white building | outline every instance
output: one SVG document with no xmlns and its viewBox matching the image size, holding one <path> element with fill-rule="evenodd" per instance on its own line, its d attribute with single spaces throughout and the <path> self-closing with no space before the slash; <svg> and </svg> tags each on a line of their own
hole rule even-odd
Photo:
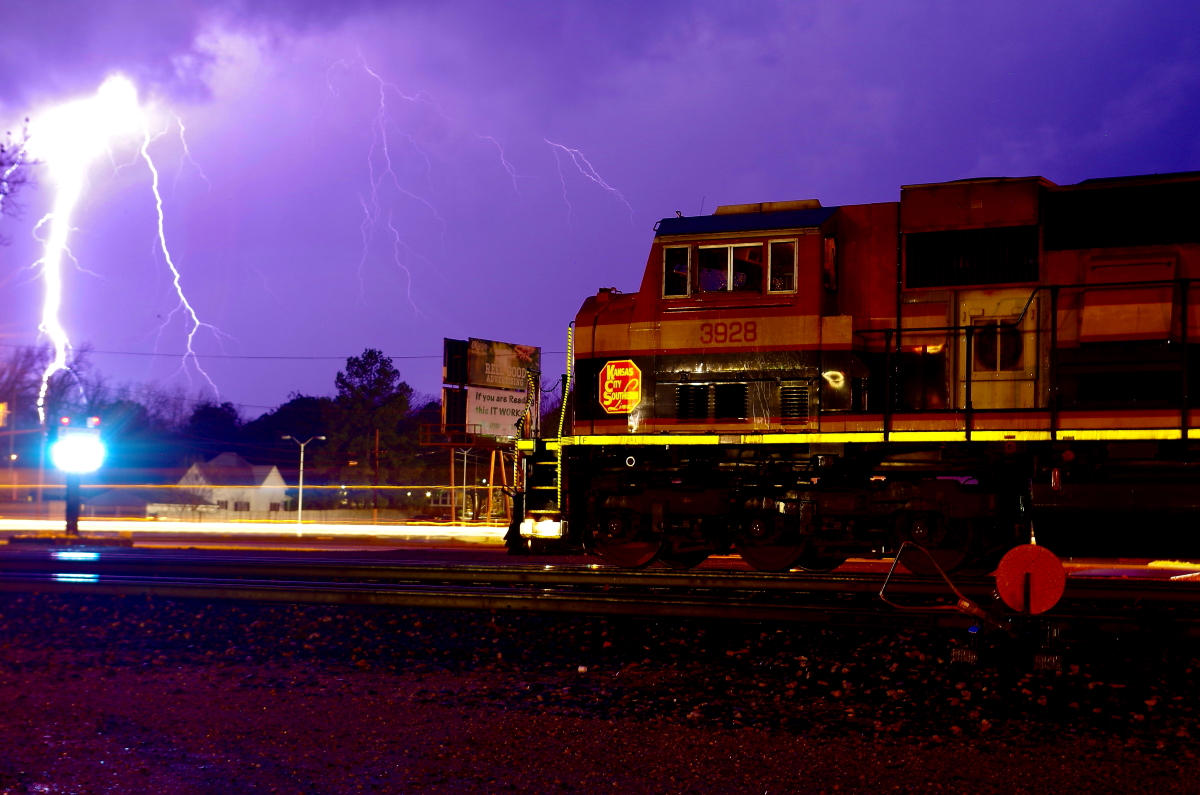
<svg viewBox="0 0 1200 795">
<path fill-rule="evenodd" d="M 193 464 L 178 483 L 182 490 L 196 495 L 199 503 L 211 506 L 210 510 L 218 512 L 244 513 L 277 512 L 283 509 L 286 497 L 287 485 L 275 465 L 252 465 L 235 453 L 225 452 L 208 462 Z"/>
</svg>

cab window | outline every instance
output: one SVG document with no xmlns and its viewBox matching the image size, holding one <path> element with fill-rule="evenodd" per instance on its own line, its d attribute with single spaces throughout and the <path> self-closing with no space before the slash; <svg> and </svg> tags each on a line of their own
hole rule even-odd
<svg viewBox="0 0 1200 795">
<path fill-rule="evenodd" d="M 796 241 L 792 240 L 785 241 L 774 241 L 770 242 L 769 285 L 769 293 L 790 293 L 796 291 Z"/>
<path fill-rule="evenodd" d="M 699 286 L 700 292 L 720 292 L 728 290 L 729 247 L 725 246 L 717 247 L 701 247 L 698 251 Z"/>
<path fill-rule="evenodd" d="M 763 247 L 759 244 L 751 246 L 736 246 L 732 248 L 733 260 L 731 289 L 735 291 L 754 292 L 761 292 L 763 271 Z"/>
<path fill-rule="evenodd" d="M 763 276 L 763 244 L 737 244 L 723 246 L 706 246 L 698 248 L 698 266 L 699 286 L 700 292 L 761 292 Z"/>
<path fill-rule="evenodd" d="M 664 249 L 663 272 L 663 297 L 686 297 L 689 293 L 689 281 L 690 249 L 686 247 L 670 247 Z"/>
</svg>

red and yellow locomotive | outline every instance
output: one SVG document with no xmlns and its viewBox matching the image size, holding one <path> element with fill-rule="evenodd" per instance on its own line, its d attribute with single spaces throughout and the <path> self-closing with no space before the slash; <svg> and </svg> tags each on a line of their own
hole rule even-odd
<svg viewBox="0 0 1200 795">
<path fill-rule="evenodd" d="M 558 438 L 521 441 L 526 471 L 519 530 L 523 539 L 564 538 L 622 566 L 690 566 L 733 547 L 758 570 L 830 570 L 851 555 L 883 555 L 908 540 L 927 548 L 946 569 L 986 560 L 1029 537 L 1034 511 L 1152 507 L 1184 513 L 1200 507 L 1191 472 L 1199 468 L 1200 386 L 1188 353 L 1200 335 L 1200 201 L 1200 172 L 1097 180 L 1061 187 L 1039 177 L 982 179 L 902 187 L 900 202 L 822 208 L 817 200 L 724 206 L 709 216 L 665 218 L 658 223 L 641 287 L 634 294 L 605 289 L 585 301 L 572 326 L 572 391 Z"/>
</svg>

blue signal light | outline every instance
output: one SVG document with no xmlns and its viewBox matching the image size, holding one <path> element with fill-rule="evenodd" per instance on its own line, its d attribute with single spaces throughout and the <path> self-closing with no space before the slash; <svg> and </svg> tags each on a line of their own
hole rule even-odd
<svg viewBox="0 0 1200 795">
<path fill-rule="evenodd" d="M 86 561 L 94 561 L 99 559 L 99 553 L 95 552 L 73 551 L 55 551 L 51 553 L 52 557 L 61 560 Z"/>
<path fill-rule="evenodd" d="M 52 576 L 55 581 L 66 582 L 84 582 L 91 583 L 98 582 L 99 576 L 95 574 L 77 573 L 56 573 Z"/>
</svg>

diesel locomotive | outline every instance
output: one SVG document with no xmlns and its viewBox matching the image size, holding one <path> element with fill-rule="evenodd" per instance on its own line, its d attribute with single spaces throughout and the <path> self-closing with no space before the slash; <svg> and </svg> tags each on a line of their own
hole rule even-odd
<svg viewBox="0 0 1200 795">
<path fill-rule="evenodd" d="M 1076 510 L 1163 514 L 1184 528 L 1200 514 L 1200 362 L 1189 355 L 1200 335 L 1200 171 L 1102 179 L 1061 186 L 1039 177 L 977 179 L 903 186 L 898 202 L 826 207 L 816 200 L 721 206 L 712 215 L 667 217 L 658 222 L 641 285 L 634 293 L 605 288 L 585 300 L 570 327 L 566 403 L 560 419 L 536 438 L 520 440 L 519 490 L 511 537 L 518 546 L 569 544 L 588 549 L 612 564 L 634 568 L 655 562 L 684 569 L 732 549 L 759 571 L 832 570 L 851 556 L 883 556 L 908 541 L 925 548 L 943 570 L 986 565 L 1013 545 L 1028 542 L 1038 517 Z"/>
</svg>

